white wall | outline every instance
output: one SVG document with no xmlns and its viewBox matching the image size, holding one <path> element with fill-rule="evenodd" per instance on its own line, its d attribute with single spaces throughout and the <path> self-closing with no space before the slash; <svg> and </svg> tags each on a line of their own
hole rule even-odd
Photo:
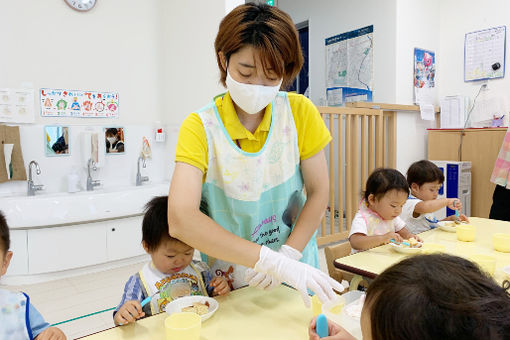
<svg viewBox="0 0 510 340">
<path fill-rule="evenodd" d="M 396 98 L 395 87 L 387 84 L 395 84 L 396 66 L 396 0 L 387 0 L 383 1 L 373 0 L 356 1 L 346 0 L 341 1 L 335 0 L 318 0 L 314 1 L 300 0 L 278 0 L 278 7 L 288 13 L 296 24 L 308 20 L 309 24 L 309 64 L 310 86 L 310 97 L 314 103 L 319 104 L 321 98 L 325 98 L 325 39 L 332 36 L 374 24 L 374 46 L 373 79 L 374 101 L 393 103 Z"/>
<path fill-rule="evenodd" d="M 160 119 L 160 99 L 158 90 L 161 86 L 160 72 L 161 70 L 160 1 L 115 0 L 99 1 L 91 11 L 83 13 L 73 10 L 62 0 L 26 0 L 24 1 L 2 1 L 0 8 L 0 30 L 2 34 L 2 52 L 0 56 L 0 87 L 19 87 L 23 81 L 32 83 L 37 94 L 39 88 L 60 88 L 119 92 L 120 123 L 125 124 L 149 122 Z M 50 124 L 70 122 L 76 123 L 78 119 L 42 118 L 39 114 L 39 106 L 36 106 L 36 123 Z M 80 120 L 80 124 L 96 124 L 96 119 Z"/>
<path fill-rule="evenodd" d="M 413 104 L 413 98 L 414 47 L 434 51 L 436 54 L 436 66 L 443 56 L 439 52 L 440 42 L 440 20 L 438 14 L 440 10 L 440 0 L 432 0 L 425 2 L 417 0 L 397 0 L 396 58 L 396 81 L 395 85 L 396 97 L 395 104 Z M 427 158 L 427 128 L 435 128 L 435 122 L 423 121 L 418 113 L 402 112 L 397 115 L 397 169 L 405 173 L 412 162 Z M 438 105 L 438 99 L 434 98 L 434 104 Z M 438 72 L 439 79 L 442 72 Z"/>
<path fill-rule="evenodd" d="M 36 181 L 45 185 L 47 193 L 66 190 L 65 176 L 76 167 L 81 169 L 81 178 L 85 179 L 85 170 L 81 161 L 78 135 L 90 125 L 100 130 L 107 126 L 122 126 L 126 128 L 126 155 L 108 158 L 104 166 L 93 176 L 102 180 L 105 186 L 133 184 L 136 171 L 136 159 L 141 147 L 141 137 L 145 136 L 152 142 L 153 156 L 146 171 L 153 181 L 169 180 L 172 172 L 178 126 L 189 113 L 205 105 L 217 94 L 225 90 L 218 83 L 219 74 L 216 64 L 214 49 L 214 40 L 220 20 L 224 17 L 225 11 L 242 2 L 237 0 L 199 0 L 179 2 L 164 0 L 139 1 L 135 0 L 115 0 L 99 1 L 91 11 L 82 13 L 73 10 L 62 0 L 27 0 L 23 1 L 1 1 L 0 6 L 0 32 L 3 32 L 0 59 L 0 87 L 17 88 L 27 82 L 32 84 L 36 94 L 35 102 L 36 124 L 21 125 L 21 140 L 26 168 L 32 159 L 39 162 L 42 172 Z M 59 88 L 119 92 L 119 119 L 40 118 L 39 88 Z M 71 157 L 46 157 L 43 152 L 43 125 L 65 125 L 71 127 Z M 0 194 L 23 193 L 26 189 L 26 182 L 0 183 Z M 167 127 L 167 143 L 153 143 L 153 131 L 156 126 Z"/>
<path fill-rule="evenodd" d="M 214 42 L 221 19 L 225 16 L 225 1 L 216 0 L 174 1 L 166 1 L 162 0 L 162 54 L 164 62 L 162 76 L 165 80 L 161 94 L 163 119 L 166 123 L 179 126 L 188 114 L 199 109 L 209 103 L 216 95 L 226 91 L 219 83 L 219 72 L 215 57 Z M 232 1 L 227 1 L 230 6 Z"/>
<path fill-rule="evenodd" d="M 485 1 L 465 0 L 461 2 L 453 0 L 440 0 L 440 25 L 441 29 L 440 44 L 440 61 L 438 65 L 438 80 L 439 98 L 449 95 L 464 95 L 473 100 L 479 89 L 481 82 L 464 82 L 464 39 L 466 33 L 503 25 L 507 26 L 507 49 L 509 44 L 510 30 L 510 2 L 503 0 L 489 0 Z M 490 95 L 501 99 L 506 110 L 506 116 L 510 107 L 510 65 L 506 64 L 505 78 L 489 80 L 488 84 Z"/>
</svg>

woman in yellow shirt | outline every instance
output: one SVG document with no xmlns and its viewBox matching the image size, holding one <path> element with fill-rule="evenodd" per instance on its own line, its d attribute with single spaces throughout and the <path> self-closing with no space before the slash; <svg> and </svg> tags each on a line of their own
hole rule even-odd
<svg viewBox="0 0 510 340">
<path fill-rule="evenodd" d="M 221 21 L 215 47 L 222 83 L 228 90 L 203 108 L 188 116 L 181 127 L 177 144 L 176 163 L 169 194 L 169 231 L 171 235 L 200 250 L 204 259 L 218 275 L 226 276 L 233 289 L 248 284 L 262 288 L 272 288 L 285 281 L 301 292 L 306 305 L 310 305 L 308 290 L 314 291 L 324 303 L 335 298 L 334 289 L 342 292 L 342 286 L 318 269 L 318 257 L 315 233 L 326 207 L 328 198 L 328 172 L 323 149 L 332 138 L 314 105 L 304 96 L 279 91 L 281 87 L 290 85 L 302 66 L 303 60 L 297 33 L 290 17 L 278 8 L 252 3 L 237 7 Z"/>
</svg>

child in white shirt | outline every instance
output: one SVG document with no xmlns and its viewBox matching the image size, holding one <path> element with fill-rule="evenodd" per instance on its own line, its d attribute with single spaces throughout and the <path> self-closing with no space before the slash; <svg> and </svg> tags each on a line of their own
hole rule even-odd
<svg viewBox="0 0 510 340">
<path fill-rule="evenodd" d="M 389 243 L 393 239 L 398 242 L 413 237 L 420 241 L 420 238 L 410 233 L 406 227 L 404 222 L 399 216 L 406 201 L 409 193 L 409 188 L 405 177 L 398 171 L 394 169 L 383 168 L 381 169 L 376 169 L 369 177 L 366 184 L 366 190 L 364 194 L 364 199 L 361 201 L 359 210 L 355 216 L 351 225 L 349 239 L 353 252 L 369 249 L 380 245 Z"/>
<path fill-rule="evenodd" d="M 411 194 L 408 199 L 402 210 L 401 218 L 402 218 L 411 232 L 416 233 L 420 233 L 437 227 L 439 222 L 436 218 L 433 213 L 438 210 L 447 207 L 453 210 L 461 210 L 462 204 L 458 198 L 445 198 L 437 199 L 438 193 L 444 181 L 444 176 L 441 170 L 433 163 L 427 160 L 422 160 L 412 164 L 407 172 L 407 181 L 411 190 Z M 442 221 L 452 221 L 456 220 L 456 215 L 450 215 Z M 468 218 L 464 215 L 460 213 L 459 220 L 468 222 Z"/>
</svg>

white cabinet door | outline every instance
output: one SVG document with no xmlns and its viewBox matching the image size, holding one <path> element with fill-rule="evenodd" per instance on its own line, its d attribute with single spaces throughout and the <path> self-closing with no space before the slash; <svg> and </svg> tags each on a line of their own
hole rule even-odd
<svg viewBox="0 0 510 340">
<path fill-rule="evenodd" d="M 134 217 L 112 220 L 108 222 L 107 231 L 107 250 L 108 260 L 111 261 L 132 257 L 144 254 L 146 254 L 141 244 L 142 238 L 142 225 L 143 215 Z"/>
<path fill-rule="evenodd" d="M 97 222 L 70 226 L 28 230 L 29 268 L 31 274 L 59 271 L 107 262 L 106 247 L 106 239 L 105 222 Z"/>
<path fill-rule="evenodd" d="M 27 230 L 16 230 L 10 229 L 10 239 L 11 243 L 10 248 L 13 252 L 13 257 L 11 261 L 8 269 L 6 275 L 19 275 L 28 274 L 28 264 L 27 241 Z"/>
</svg>

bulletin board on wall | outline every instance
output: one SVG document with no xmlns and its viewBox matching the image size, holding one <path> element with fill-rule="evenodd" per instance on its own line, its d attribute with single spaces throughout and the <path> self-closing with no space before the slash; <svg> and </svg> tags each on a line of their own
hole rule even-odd
<svg viewBox="0 0 510 340">
<path fill-rule="evenodd" d="M 475 81 L 489 79 L 500 78 L 504 77 L 505 69 L 506 45 L 506 26 L 496 27 L 472 32 L 465 34 L 464 57 L 464 81 Z"/>
</svg>

